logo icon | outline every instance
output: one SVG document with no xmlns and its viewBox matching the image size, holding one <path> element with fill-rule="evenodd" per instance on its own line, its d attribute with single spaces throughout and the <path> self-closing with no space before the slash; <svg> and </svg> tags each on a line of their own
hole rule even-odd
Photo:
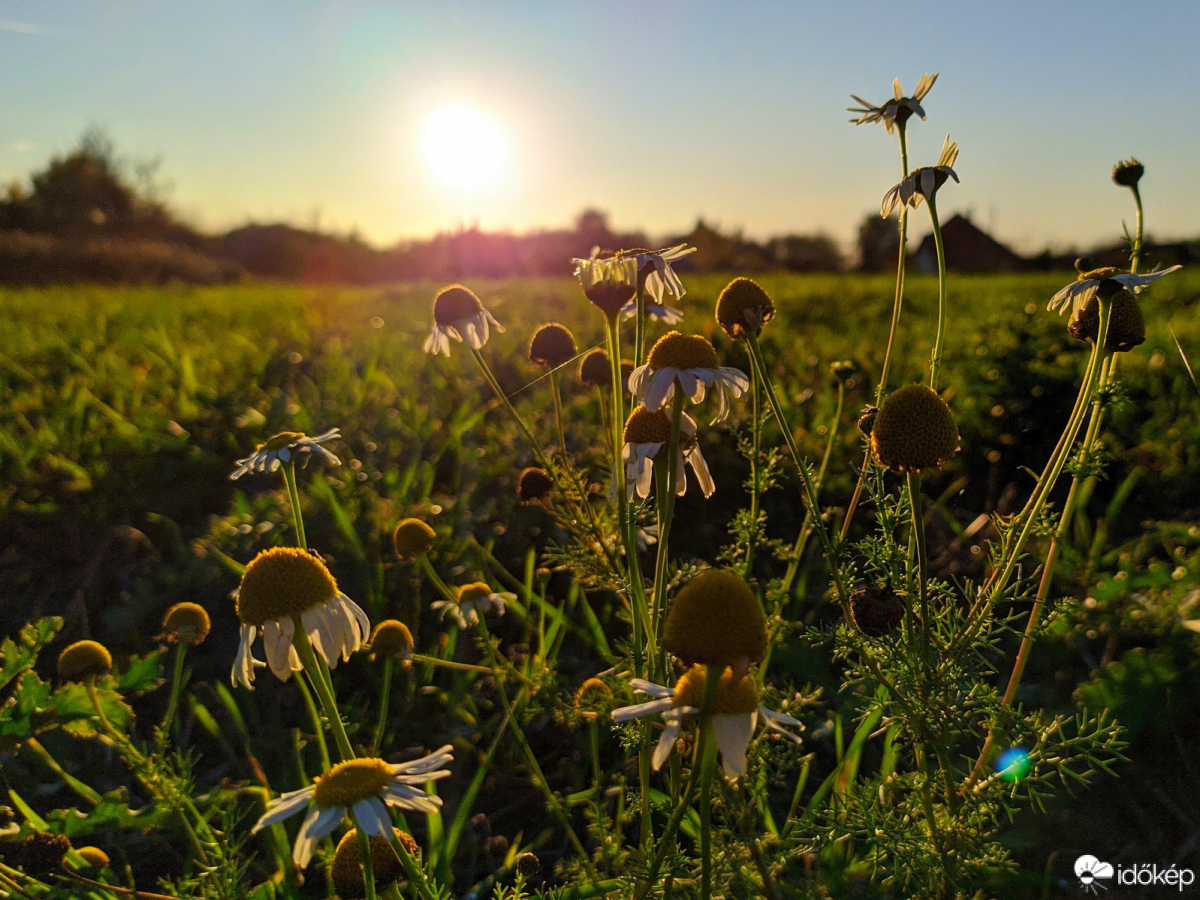
<svg viewBox="0 0 1200 900">
<path fill-rule="evenodd" d="M 1114 868 L 1112 864 L 1104 862 L 1089 854 L 1085 854 L 1077 858 L 1074 864 L 1074 871 L 1080 882 L 1085 892 L 1096 894 L 1101 890 L 1108 890 L 1108 885 L 1103 882 L 1114 877 Z"/>
</svg>

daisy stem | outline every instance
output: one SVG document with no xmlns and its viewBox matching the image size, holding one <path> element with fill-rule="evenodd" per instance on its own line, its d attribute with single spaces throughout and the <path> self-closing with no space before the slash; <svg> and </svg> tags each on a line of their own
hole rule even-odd
<svg viewBox="0 0 1200 900">
<path fill-rule="evenodd" d="M 640 367 L 643 363 L 645 340 L 646 305 L 645 300 L 645 279 L 639 271 L 637 279 L 636 294 L 635 341 L 634 367 Z"/>
<path fill-rule="evenodd" d="M 711 798 L 716 766 L 717 748 L 715 740 L 711 740 L 699 760 L 701 771 L 699 791 L 699 806 L 701 853 L 701 900 L 710 900 L 712 889 L 712 867 Z M 712 714 L 724 666 L 706 665 L 705 687 L 701 712 L 700 728 L 705 732 L 712 732 Z"/>
<path fill-rule="evenodd" d="M 307 671 L 302 676 L 296 679 L 296 685 L 302 697 L 312 723 L 322 765 L 322 771 L 328 771 L 331 766 L 331 761 L 324 732 L 324 726 L 310 690 L 307 683 L 311 677 Z"/>
<path fill-rule="evenodd" d="M 436 900 L 424 871 L 417 861 L 393 832 L 390 836 L 390 845 L 404 868 L 410 887 L 416 890 L 423 900 Z"/>
<path fill-rule="evenodd" d="M 1132 249 L 1130 269 L 1131 273 L 1136 274 L 1139 268 L 1143 247 L 1144 226 L 1143 207 L 1138 185 L 1134 184 L 1130 187 L 1134 197 L 1136 208 L 1136 236 L 1134 245 Z"/>
<path fill-rule="evenodd" d="M 390 691 L 394 668 L 394 658 L 389 654 L 384 661 L 383 679 L 379 701 L 379 714 L 371 746 L 371 756 L 378 756 L 388 712 L 390 697 Z"/>
<path fill-rule="evenodd" d="M 876 392 L 875 407 L 881 406 L 887 390 L 894 344 L 902 308 L 905 284 L 907 253 L 907 220 L 906 207 L 901 204 L 898 215 L 899 243 L 893 310 L 882 370 Z M 866 473 L 871 463 L 870 450 L 864 452 L 863 462 L 840 532 L 841 539 L 845 539 L 857 508 L 865 482 Z M 898 135 L 902 168 L 902 180 L 908 176 L 906 125 L 898 121 L 896 128 Z"/>
<path fill-rule="evenodd" d="M 293 644 L 307 673 L 309 674 L 334 737 L 342 760 L 350 760 L 355 758 L 355 754 L 350 743 L 331 688 L 322 676 L 313 646 L 298 617 L 294 616 Z"/>
<path fill-rule="evenodd" d="M 937 256 L 938 270 L 938 313 L 936 337 L 931 359 L 930 386 L 933 391 L 938 391 L 938 378 L 941 366 L 946 320 L 947 288 L 946 260 L 942 232 L 936 206 L 936 192 L 932 192 L 927 199 L 931 220 Z"/>
<path fill-rule="evenodd" d="M 910 503 L 911 519 L 916 551 L 917 570 L 916 575 L 919 600 L 921 612 L 922 654 L 926 668 L 929 668 L 929 649 L 931 641 L 931 621 L 929 616 L 927 579 L 928 575 L 928 556 L 921 497 L 921 474 L 909 471 L 906 475 Z"/>
<path fill-rule="evenodd" d="M 412 658 L 414 661 L 464 671 L 470 671 L 493 675 L 500 674 L 501 670 L 465 663 L 415 653 Z"/>
<path fill-rule="evenodd" d="M 565 460 L 566 456 L 565 435 L 563 423 L 561 394 L 556 369 L 551 369 L 549 377 L 554 406 L 556 427 L 560 453 Z"/>
<path fill-rule="evenodd" d="M 1081 406 L 1085 409 L 1098 387 L 1102 345 L 1106 340 L 1111 310 L 1111 300 L 1099 297 L 1099 318 L 1098 337 L 1093 347 L 1088 369 L 1081 387 L 1081 396 L 1087 398 L 1083 404 L 1077 404 L 1077 413 L 1069 424 L 1058 449 L 1057 456 L 1038 482 L 1022 516 L 1023 525 L 1015 543 L 1008 553 L 998 576 L 994 576 L 985 587 L 986 599 L 976 603 L 968 616 L 968 624 L 959 637 L 947 651 L 947 656 L 952 656 L 952 650 L 969 645 L 1005 588 L 1028 539 L 1032 533 L 1050 492 L 1056 484 L 1074 443 L 1083 419 Z"/>
<path fill-rule="evenodd" d="M 284 479 L 288 494 L 293 516 L 294 525 L 296 534 L 297 544 L 301 549 L 308 550 L 295 473 L 295 463 L 294 458 L 283 465 L 283 473 Z"/>
<path fill-rule="evenodd" d="M 374 869 L 372 858 L 370 838 L 359 824 L 353 810 L 349 809 L 347 811 L 356 831 L 356 835 L 359 849 L 360 863 L 364 885 L 365 895 L 366 900 L 377 900 Z"/>
<path fill-rule="evenodd" d="M 471 352 L 493 391 L 506 408 L 520 429 L 524 438 L 534 453 L 539 465 L 548 470 L 552 467 L 527 425 L 503 390 L 491 369 L 479 350 L 473 348 Z"/>
<path fill-rule="evenodd" d="M 676 390 L 672 401 L 670 438 L 665 459 L 665 479 L 660 478 L 660 496 L 658 522 L 659 527 L 651 619 L 655 631 L 650 637 L 656 644 L 659 640 L 665 606 L 669 564 L 668 546 L 677 492 L 678 466 L 676 460 L 680 453 L 680 439 L 683 408 L 686 398 L 682 391 Z M 654 672 L 656 677 L 664 673 Z"/>
<path fill-rule="evenodd" d="M 827 558 L 832 580 L 847 622 L 851 621 L 847 594 L 833 545 L 822 521 L 817 493 L 807 461 L 796 445 L 795 439 L 783 409 L 777 397 L 764 360 L 756 331 L 748 329 L 746 335 L 755 363 L 757 373 L 760 378 L 770 406 L 800 473 L 803 484 L 803 500 L 813 520 L 815 529 Z"/>
<path fill-rule="evenodd" d="M 433 584 L 435 588 L 442 596 L 453 604 L 457 604 L 458 600 L 457 593 L 447 586 L 437 573 L 428 558 L 427 554 L 421 553 L 419 556 L 420 563 L 422 568 Z"/>
<path fill-rule="evenodd" d="M 750 463 L 751 470 L 750 537 L 747 547 L 744 569 L 744 577 L 750 578 L 752 574 L 759 517 L 761 488 L 761 460 L 762 414 L 761 410 L 760 381 L 755 360 L 751 355 L 752 446 Z"/>
<path fill-rule="evenodd" d="M 174 718 L 178 705 L 182 687 L 184 671 L 184 667 L 187 645 L 186 641 L 181 641 L 177 644 L 170 697 L 167 709 L 159 728 L 166 736 Z"/>
</svg>

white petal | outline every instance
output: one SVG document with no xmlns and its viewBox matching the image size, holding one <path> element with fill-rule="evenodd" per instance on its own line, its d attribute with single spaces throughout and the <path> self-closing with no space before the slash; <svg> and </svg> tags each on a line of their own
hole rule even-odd
<svg viewBox="0 0 1200 900">
<path fill-rule="evenodd" d="M 711 717 L 712 728 L 721 754 L 724 771 L 728 777 L 733 778 L 744 774 L 747 765 L 746 752 L 756 724 L 757 712 L 746 714 L 718 714 Z"/>
<path fill-rule="evenodd" d="M 677 379 L 681 389 L 693 403 L 701 403 L 706 395 L 706 386 L 713 383 L 713 370 L 707 369 L 686 369 L 677 371 Z"/>
<path fill-rule="evenodd" d="M 764 706 L 760 705 L 759 710 L 763 717 L 764 724 L 769 728 L 783 735 L 796 744 L 801 743 L 801 738 L 786 727 L 802 728 L 802 723 L 798 720 L 791 716 L 771 710 Z"/>
<path fill-rule="evenodd" d="M 669 710 L 673 707 L 674 700 L 668 697 L 616 709 L 612 713 L 613 721 L 622 722 L 637 718 L 641 718 Z"/>
<path fill-rule="evenodd" d="M 1074 303 L 1076 309 L 1082 307 L 1096 290 L 1099 282 L 1093 279 L 1086 279 L 1070 283 L 1055 294 L 1050 300 L 1047 307 L 1048 310 L 1059 310 L 1060 314 L 1065 313 L 1072 305 L 1069 301 L 1078 295 L 1083 294 L 1083 298 Z"/>
<path fill-rule="evenodd" d="M 430 795 L 418 789 L 401 784 L 393 784 L 387 790 L 384 797 L 385 804 L 396 808 L 414 810 L 433 815 L 438 813 L 442 804 L 441 797 Z"/>
<path fill-rule="evenodd" d="M 634 691 L 639 693 L 643 693 L 656 698 L 672 697 L 674 692 L 671 688 L 653 683 L 639 678 L 633 678 L 629 682 Z"/>
<path fill-rule="evenodd" d="M 673 396 L 676 380 L 679 370 L 673 367 L 664 367 L 653 373 L 650 377 L 648 385 L 644 387 L 644 393 L 640 395 L 646 409 L 651 412 L 657 412 Z M 631 386 L 633 380 L 631 375 Z"/>
<path fill-rule="evenodd" d="M 657 772 L 668 759 L 673 749 L 682 727 L 682 716 L 676 710 L 674 716 L 670 713 L 663 716 L 666 723 L 663 731 L 653 753 L 652 760 L 652 769 Z"/>
<path fill-rule="evenodd" d="M 301 810 L 311 799 L 316 787 L 311 785 L 305 788 L 286 793 L 272 800 L 268 803 L 266 811 L 253 826 L 251 833 L 255 835 L 265 828 L 291 817 Z"/>
<path fill-rule="evenodd" d="M 1139 291 L 1146 285 L 1160 278 L 1181 268 L 1180 264 L 1157 272 L 1147 274 L 1138 274 L 1128 273 L 1115 276 L 1111 279 L 1117 281 L 1126 287 L 1131 289 L 1135 292 Z"/>
<path fill-rule="evenodd" d="M 273 620 L 266 623 L 263 630 L 264 645 L 268 664 L 276 677 L 283 681 L 287 681 L 293 673 L 302 669 L 297 652 L 293 646 L 294 622 L 289 616 L 278 620 Z"/>
<path fill-rule="evenodd" d="M 455 326 L 456 330 L 461 332 L 463 344 L 474 350 L 478 350 L 482 348 L 486 342 L 486 334 L 480 334 L 477 321 L 474 317 L 456 321 Z M 486 319 L 483 326 L 486 328 Z"/>
<path fill-rule="evenodd" d="M 692 468 L 702 492 L 706 498 L 711 497 L 715 490 L 715 483 L 708 468 L 705 460 L 698 445 L 688 453 L 688 461 Z"/>
<path fill-rule="evenodd" d="M 628 377 L 628 387 L 631 393 L 638 398 L 642 398 L 647 387 L 652 373 L 648 364 L 645 364 L 634 369 Z"/>
<path fill-rule="evenodd" d="M 369 836 L 386 835 L 390 837 L 392 825 L 383 801 L 378 797 L 370 797 L 353 804 L 353 811 L 354 817 L 359 827 Z"/>
<path fill-rule="evenodd" d="M 239 632 L 239 645 L 233 668 L 231 672 L 231 682 L 236 688 L 239 684 L 253 691 L 254 669 L 265 665 L 252 657 L 252 646 L 257 634 L 256 626 L 241 624 Z"/>
</svg>

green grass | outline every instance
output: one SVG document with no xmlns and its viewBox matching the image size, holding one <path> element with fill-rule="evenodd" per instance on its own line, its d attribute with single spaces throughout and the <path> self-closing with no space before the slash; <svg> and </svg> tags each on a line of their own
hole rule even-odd
<svg viewBox="0 0 1200 900">
<path fill-rule="evenodd" d="M 420 626 L 418 644 L 428 647 L 441 639 L 408 568 L 394 564 L 387 534 L 400 517 L 420 514 L 444 536 L 438 564 L 461 581 L 485 574 L 486 560 L 469 541 L 485 543 L 513 573 L 525 573 L 529 550 L 554 538 L 545 515 L 514 501 L 516 475 L 533 460 L 458 344 L 450 361 L 421 353 L 435 284 L 375 289 L 337 289 L 252 285 L 124 289 L 78 288 L 0 292 L 0 632 L 10 634 L 38 615 L 65 615 L 63 640 L 95 635 L 123 654 L 153 651 L 164 609 L 181 599 L 202 602 L 214 615 L 214 635 L 194 659 L 197 681 L 226 679 L 237 639 L 230 590 L 238 584 L 234 568 L 292 528 L 280 482 L 265 475 L 229 482 L 233 461 L 277 431 L 343 429 L 342 468 L 304 474 L 309 542 L 329 558 L 340 583 L 376 620 L 388 613 Z M 1118 571 L 1145 582 L 1144 594 L 1176 609 L 1200 578 L 1200 541 L 1187 528 L 1200 519 L 1200 400 L 1167 327 L 1193 361 L 1200 357 L 1200 277 L 1184 273 L 1157 282 L 1144 296 L 1148 341 L 1120 361 L 1125 400 L 1110 416 L 1108 478 L 1096 488 L 1067 550 L 1057 592 L 1084 598 L 1098 578 L 1116 586 L 1101 604 L 1105 627 L 1081 611 L 1082 630 L 1053 635 L 1028 678 L 1028 701 L 1063 706 L 1080 683 L 1083 701 L 1134 710 L 1150 773 L 1172 745 L 1171 727 L 1184 713 L 1173 708 L 1166 724 L 1148 713 L 1173 684 L 1195 683 L 1195 644 L 1167 614 L 1151 628 L 1128 613 L 1144 600 L 1119 590 Z M 1044 305 L 1069 274 L 952 277 L 943 386 L 959 423 L 963 453 L 925 483 L 936 504 L 931 553 L 949 574 L 977 572 L 981 555 L 951 542 L 979 513 L 1011 511 L 1056 442 L 1086 361 L 1086 351 Z M 763 334 L 804 448 L 818 455 L 835 405 L 829 363 L 845 358 L 858 362 L 825 495 L 844 506 L 863 449 L 852 424 L 871 397 L 882 360 L 892 296 L 890 277 L 764 276 L 780 312 Z M 572 280 L 473 282 L 471 286 L 507 329 L 484 349 L 501 382 L 549 445 L 553 420 L 546 382 L 524 356 L 527 338 L 542 321 L 561 321 L 575 330 L 581 351 L 601 343 L 600 319 Z M 239 712 L 235 698 L 201 686 L 190 722 L 206 759 L 202 778 L 251 777 L 234 751 L 247 742 L 271 776 L 296 768 L 288 728 L 297 715 L 293 697 L 272 683 L 286 706 L 245 708 L 242 731 L 209 729 Z M 726 526 L 739 505 L 746 466 L 731 432 L 749 430 L 743 403 L 731 423 L 700 436 L 719 489 L 708 505 L 692 492 L 679 505 L 674 549 L 710 560 L 730 538 Z M 602 665 L 597 648 L 625 632 L 603 601 L 585 616 L 565 576 L 556 576 L 552 592 L 565 604 L 576 648 L 559 659 L 558 681 L 568 690 Z M 466 686 L 405 696 L 405 717 L 387 743 L 396 750 L 476 723 L 459 705 Z M 894 384 L 922 378 L 936 302 L 936 281 L 912 277 L 897 346 Z M 595 395 L 576 381 L 573 366 L 566 371 L 568 445 L 604 481 Z M 685 326 L 711 336 L 725 364 L 748 368 L 743 354 L 717 331 L 710 312 L 724 277 L 686 278 Z M 766 499 L 770 536 L 792 541 L 801 517 L 791 490 L 775 489 Z M 776 657 L 790 679 L 837 685 L 829 671 L 797 651 Z M 1039 871 L 1052 840 L 1025 817 L 1014 831 Z M 491 813 L 520 796 L 510 778 L 476 804 Z M 811 622 L 828 615 L 817 584 L 804 610 Z M 356 661 L 364 707 L 375 677 Z M 1180 566 L 1185 574 L 1160 585 L 1151 575 Z M 1070 841 L 1087 842 L 1082 813 Z M 1147 647 L 1154 664 L 1124 656 Z M 1096 567 L 1086 564 L 1102 526 Z M 511 640 L 525 625 L 505 623 Z M 570 769 L 546 774 L 570 782 Z"/>
</svg>

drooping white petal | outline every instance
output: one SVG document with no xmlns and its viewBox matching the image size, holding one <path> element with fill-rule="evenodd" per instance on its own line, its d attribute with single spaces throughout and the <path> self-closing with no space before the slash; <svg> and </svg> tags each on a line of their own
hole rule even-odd
<svg viewBox="0 0 1200 900">
<path fill-rule="evenodd" d="M 646 409 L 651 412 L 657 412 L 673 395 L 679 370 L 668 366 L 655 371 L 650 377 L 649 382 L 644 388 L 644 393 L 641 398 Z"/>
<path fill-rule="evenodd" d="M 288 681 L 292 672 L 299 671 L 302 667 L 298 654 L 292 644 L 294 624 L 290 617 L 284 617 L 280 619 L 268 621 L 263 627 L 263 640 L 268 664 L 276 677 L 283 681 Z"/>
<path fill-rule="evenodd" d="M 1127 273 L 1114 276 L 1113 280 L 1117 281 L 1134 293 L 1138 292 L 1148 284 L 1181 268 L 1179 264 L 1166 269 L 1147 274 L 1141 274 Z"/>
<path fill-rule="evenodd" d="M 253 691 L 254 673 L 255 668 L 265 667 L 266 664 L 253 658 L 252 646 L 257 634 L 257 628 L 252 625 L 241 624 L 239 631 L 239 644 L 234 664 L 231 673 L 231 682 L 236 688 L 239 684 Z"/>
<path fill-rule="evenodd" d="M 714 377 L 713 370 L 702 368 L 677 370 L 677 380 L 682 391 L 694 404 L 702 402 L 706 394 L 706 387 L 712 384 Z"/>
<path fill-rule="evenodd" d="M 311 860 L 316 844 L 321 840 L 335 831 L 345 816 L 346 808 L 337 806 L 325 808 L 314 806 L 299 830 L 293 849 L 293 860 L 298 867 L 305 868 Z"/>
<path fill-rule="evenodd" d="M 613 710 L 612 715 L 613 721 L 622 722 L 637 718 L 641 718 L 669 710 L 673 707 L 673 699 L 666 697 L 639 704 L 623 707 Z"/>
<path fill-rule="evenodd" d="M 414 810 L 430 814 L 437 814 L 442 804 L 441 798 L 427 793 L 417 788 L 398 783 L 394 783 L 386 789 L 383 798 L 384 802 L 388 805 L 396 808 Z"/>
<path fill-rule="evenodd" d="M 736 714 L 717 714 L 712 716 L 711 725 L 721 754 L 724 771 L 732 779 L 745 773 L 747 763 L 746 753 L 756 724 L 757 712 Z"/>
<path fill-rule="evenodd" d="M 425 774 L 441 768 L 453 762 L 453 746 L 446 743 L 431 753 L 417 759 L 404 762 L 391 766 L 392 774 Z"/>
<path fill-rule="evenodd" d="M 265 813 L 260 817 L 251 830 L 251 834 L 257 834 L 265 828 L 284 820 L 296 814 L 308 804 L 314 794 L 315 786 L 311 785 L 304 788 L 283 794 L 269 802 Z"/>
<path fill-rule="evenodd" d="M 763 717 L 764 724 L 769 728 L 781 734 L 796 744 L 802 743 L 800 736 L 789 730 L 787 726 L 798 729 L 802 729 L 802 722 L 789 715 L 771 710 L 760 704 L 759 711 Z"/>
<path fill-rule="evenodd" d="M 631 373 L 628 378 L 627 386 L 631 394 L 639 398 L 643 397 L 652 374 L 648 363 L 634 369 Z"/>
<path fill-rule="evenodd" d="M 629 683 L 635 692 L 639 693 L 643 693 L 656 698 L 672 697 L 674 693 L 673 689 L 639 678 L 632 678 Z"/>
<path fill-rule="evenodd" d="M 448 357 L 450 356 L 450 342 L 449 335 L 443 326 L 434 324 L 428 337 L 424 343 L 423 348 L 424 352 L 431 355 L 435 355 L 443 354 Z"/>
<path fill-rule="evenodd" d="M 711 497 L 715 490 L 715 484 L 705 460 L 698 445 L 695 445 L 688 453 L 688 461 L 692 468 L 702 492 L 706 498 Z"/>
<path fill-rule="evenodd" d="M 356 802 L 352 808 L 354 817 L 358 825 L 368 835 L 373 836 L 382 835 L 391 836 L 392 824 L 383 800 L 376 796 L 372 796 Z"/>
<path fill-rule="evenodd" d="M 669 758 L 682 727 L 682 716 L 678 710 L 672 710 L 663 715 L 665 726 L 653 753 L 652 758 L 652 769 L 657 772 Z"/>
<path fill-rule="evenodd" d="M 472 350 L 479 350 L 486 344 L 486 334 L 481 334 L 477 318 L 472 317 L 456 321 L 455 326 L 462 336 L 463 343 Z M 484 320 L 484 329 L 486 329 L 486 320 Z"/>
<path fill-rule="evenodd" d="M 1071 309 L 1077 310 L 1085 306 L 1098 289 L 1099 281 L 1092 279 L 1085 279 L 1073 282 L 1056 293 L 1050 300 L 1047 306 L 1047 310 L 1057 310 L 1062 314 Z"/>
</svg>

